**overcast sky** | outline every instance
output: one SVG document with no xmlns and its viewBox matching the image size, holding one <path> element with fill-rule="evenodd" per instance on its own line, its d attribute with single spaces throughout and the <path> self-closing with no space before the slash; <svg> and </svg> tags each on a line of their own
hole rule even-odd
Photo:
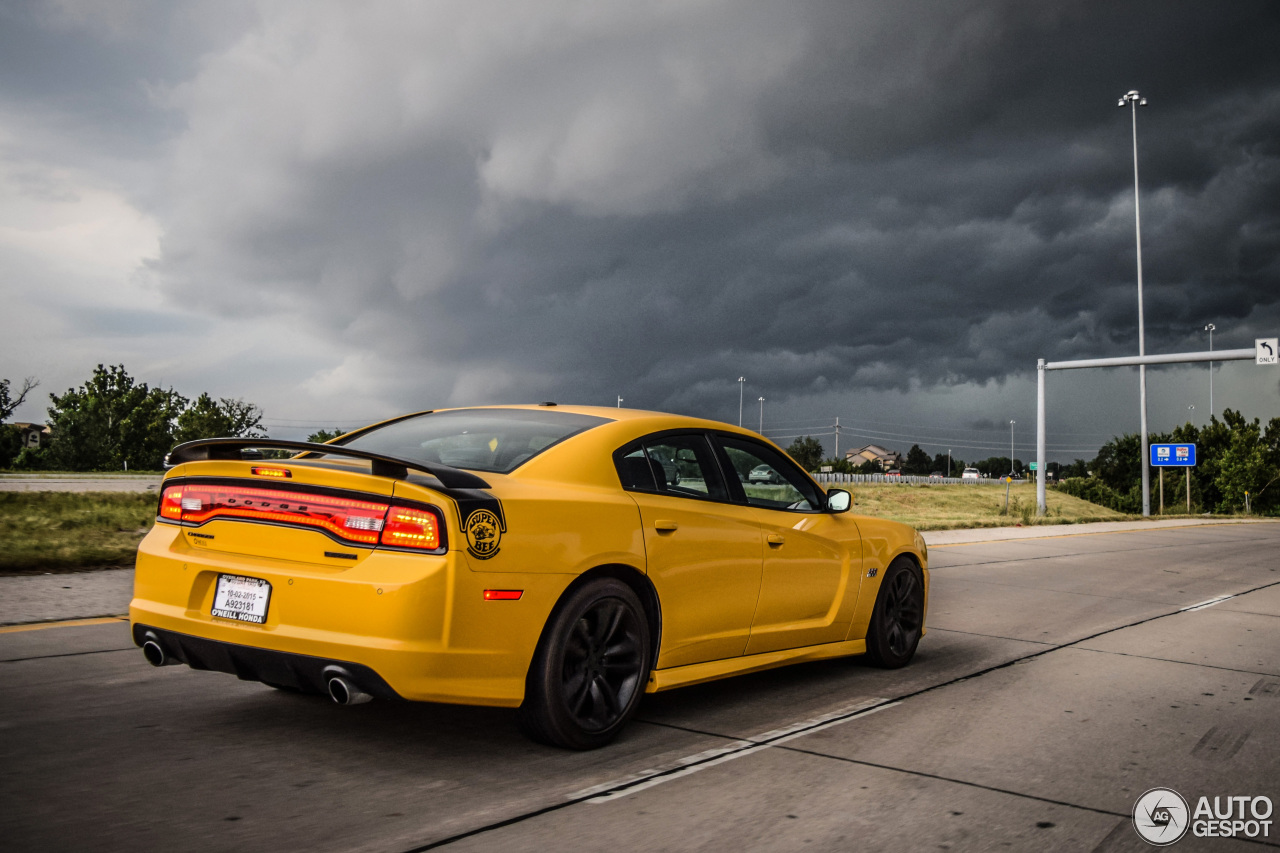
<svg viewBox="0 0 1280 853">
<path fill-rule="evenodd" d="M 874 441 L 905 451 L 912 442 L 972 459 L 1007 453 L 1011 419 L 1021 459 L 1033 458 L 1036 361 L 1137 354 L 1131 114 L 1116 99 L 1134 87 L 1150 100 L 1138 113 L 1147 352 L 1204 351 L 1212 321 L 1215 349 L 1241 348 L 1280 332 L 1280 12 L 1275 2 L 749 2 L 742 0 L 435 2 L 172 2 L 168 0 L 0 0 L 0 378 L 38 377 L 42 388 L 15 418 L 43 421 L 48 395 L 81 383 L 98 363 L 122 363 L 143 382 L 256 402 L 277 438 L 436 406 L 543 400 L 669 410 L 737 422 L 742 375 L 746 417 L 782 442 L 842 420 L 842 448 Z M 1116 368 L 1049 375 L 1050 457 L 1091 457 L 1103 440 L 1138 427 L 1137 371 Z M 1151 429 L 1208 419 L 1208 367 L 1151 369 Z M 1234 361 L 1214 371 L 1214 402 L 1265 419 L 1280 415 L 1280 369 Z"/>
</svg>

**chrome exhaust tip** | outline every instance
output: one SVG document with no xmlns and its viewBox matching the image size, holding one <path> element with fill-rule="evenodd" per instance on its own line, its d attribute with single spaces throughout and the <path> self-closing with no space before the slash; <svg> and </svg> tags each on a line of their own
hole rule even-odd
<svg viewBox="0 0 1280 853">
<path fill-rule="evenodd" d="M 152 638 L 143 643 L 142 650 L 145 658 L 153 667 L 160 667 L 180 664 L 180 661 L 167 654 L 165 650 L 156 639 Z"/>
<path fill-rule="evenodd" d="M 332 676 L 327 683 L 329 695 L 336 704 L 343 705 L 354 705 L 366 703 L 372 700 L 373 696 L 362 691 L 354 684 L 346 678 L 341 676 Z"/>
</svg>

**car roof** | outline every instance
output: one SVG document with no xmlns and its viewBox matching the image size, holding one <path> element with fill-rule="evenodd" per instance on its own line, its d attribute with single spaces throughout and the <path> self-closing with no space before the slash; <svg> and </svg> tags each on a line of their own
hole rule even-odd
<svg viewBox="0 0 1280 853">
<path fill-rule="evenodd" d="M 429 409 L 397 416 L 368 425 L 370 427 L 422 415 L 454 411 L 511 410 L 556 411 L 592 416 L 620 423 L 647 421 L 657 425 L 669 421 L 676 422 L 677 427 L 716 429 L 759 439 L 764 437 L 755 431 L 724 422 L 680 414 L 638 409 L 551 403 L 534 404 L 496 404 Z"/>
<path fill-rule="evenodd" d="M 435 412 L 462 410 L 549 410 L 601 418 L 607 421 L 577 433 L 538 454 L 506 475 L 484 475 L 495 480 L 500 476 L 522 479 L 552 478 L 557 480 L 616 484 L 617 477 L 612 460 L 613 451 L 631 441 L 653 433 L 669 430 L 709 430 L 738 435 L 777 447 L 776 443 L 754 431 L 724 422 L 671 413 L 604 406 L 518 404 L 476 406 L 429 410 Z M 566 464 L 566 457 L 573 461 Z"/>
</svg>

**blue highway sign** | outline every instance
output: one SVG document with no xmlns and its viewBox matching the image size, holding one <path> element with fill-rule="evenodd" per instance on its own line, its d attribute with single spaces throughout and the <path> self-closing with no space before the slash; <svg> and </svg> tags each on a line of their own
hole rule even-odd
<svg viewBox="0 0 1280 853">
<path fill-rule="evenodd" d="M 1192 467 L 1196 465 L 1196 446 L 1192 444 L 1150 444 L 1150 465 L 1158 467 Z"/>
</svg>

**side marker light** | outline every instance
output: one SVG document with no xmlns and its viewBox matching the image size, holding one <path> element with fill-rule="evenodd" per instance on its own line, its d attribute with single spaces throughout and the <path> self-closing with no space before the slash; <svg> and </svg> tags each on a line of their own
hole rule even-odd
<svg viewBox="0 0 1280 853">
<path fill-rule="evenodd" d="M 488 589 L 484 591 L 484 600 L 488 601 L 503 600 L 519 600 L 523 594 L 523 590 L 500 590 Z"/>
</svg>

